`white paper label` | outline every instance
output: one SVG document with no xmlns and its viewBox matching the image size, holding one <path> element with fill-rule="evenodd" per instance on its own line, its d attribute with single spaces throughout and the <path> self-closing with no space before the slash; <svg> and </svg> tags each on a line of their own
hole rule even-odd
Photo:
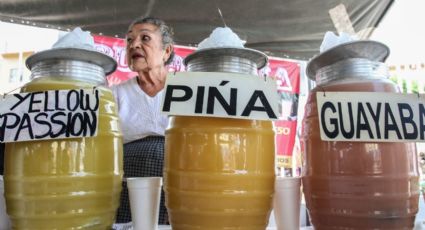
<svg viewBox="0 0 425 230">
<path fill-rule="evenodd" d="M 386 142 L 420 142 L 425 141 L 425 97 L 421 94 L 377 93 L 369 92 L 317 92 L 316 94 L 318 111 L 320 126 L 321 139 L 328 141 L 363 141 Z"/>
<path fill-rule="evenodd" d="M 88 137 L 97 135 L 99 103 L 99 96 L 100 92 L 96 89 L 76 89 L 74 90 L 56 90 L 36 92 L 24 93 L 1 96 L 0 103 L 0 142 L 10 142 L 60 138 Z"/>
<path fill-rule="evenodd" d="M 169 115 L 196 116 L 218 117 L 231 118 L 265 120 L 277 120 L 279 116 L 278 101 L 278 95 L 275 81 L 271 79 L 264 80 L 257 76 L 232 73 L 204 72 L 182 72 L 174 74 L 168 74 L 162 106 L 162 113 Z"/>
</svg>

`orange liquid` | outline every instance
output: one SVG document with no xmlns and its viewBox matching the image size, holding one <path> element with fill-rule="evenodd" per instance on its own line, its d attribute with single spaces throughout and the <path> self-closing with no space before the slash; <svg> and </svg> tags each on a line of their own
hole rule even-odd
<svg viewBox="0 0 425 230">
<path fill-rule="evenodd" d="M 200 229 L 205 230 L 216 229 L 231 230 L 235 229 L 254 230 L 264 230 L 267 226 L 271 210 L 275 176 L 274 167 L 275 146 L 274 139 L 274 133 L 271 122 L 234 119 L 195 117 L 177 117 L 170 117 L 170 124 L 166 131 L 165 154 L 164 188 L 166 195 L 166 204 L 173 230 L 185 230 Z"/>
<path fill-rule="evenodd" d="M 418 182 L 419 174 L 417 166 L 416 148 L 414 143 L 353 142 L 343 142 L 321 141 L 320 136 L 315 92 L 326 91 L 397 92 L 395 87 L 391 82 L 375 81 L 366 81 L 359 83 L 335 84 L 318 87 L 311 92 L 306 107 L 306 112 L 303 124 L 303 134 L 302 138 L 305 149 L 305 158 L 303 185 L 307 205 L 315 230 L 328 229 L 413 229 L 414 221 L 418 208 L 419 187 Z"/>
<path fill-rule="evenodd" d="M 6 145 L 5 158 L 5 194 L 7 211 L 12 221 L 13 229 L 104 229 L 111 229 L 119 203 L 122 175 L 122 143 L 116 106 L 111 91 L 103 87 L 98 87 L 101 93 L 100 99 L 98 133 L 96 137 L 48 140 L 11 143 Z M 64 89 L 87 88 L 92 89 L 93 85 L 85 83 L 67 80 L 66 78 L 40 78 L 32 81 L 23 88 L 23 92 L 42 91 L 56 89 Z"/>
</svg>

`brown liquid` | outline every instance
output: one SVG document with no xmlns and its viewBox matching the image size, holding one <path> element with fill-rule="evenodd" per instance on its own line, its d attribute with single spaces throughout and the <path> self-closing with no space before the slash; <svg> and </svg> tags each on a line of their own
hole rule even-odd
<svg viewBox="0 0 425 230">
<path fill-rule="evenodd" d="M 419 187 L 418 182 L 419 174 L 417 166 L 416 148 L 414 143 L 350 142 L 329 142 L 320 140 L 319 123 L 316 104 L 316 92 L 327 91 L 397 92 L 396 86 L 387 81 L 378 80 L 344 83 L 320 86 L 312 90 L 306 105 L 306 111 L 303 124 L 302 141 L 305 149 L 304 158 L 304 167 L 303 188 L 311 220 L 316 230 L 331 229 L 413 229 L 415 216 L 418 210 Z"/>
</svg>

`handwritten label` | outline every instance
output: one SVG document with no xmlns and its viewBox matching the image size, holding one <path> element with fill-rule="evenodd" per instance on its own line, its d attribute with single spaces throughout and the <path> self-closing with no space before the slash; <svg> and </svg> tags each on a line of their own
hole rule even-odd
<svg viewBox="0 0 425 230">
<path fill-rule="evenodd" d="M 320 126 L 321 139 L 328 141 L 365 141 L 388 142 L 421 142 L 425 141 L 425 95 L 411 94 L 385 93 L 359 92 L 317 92 L 316 95 Z"/>
<path fill-rule="evenodd" d="M 57 90 L 6 95 L 0 99 L 0 142 L 6 142 L 27 141 L 34 140 L 68 138 L 97 136 L 99 103 L 99 91 L 96 89 L 76 89 L 74 90 Z"/>
<path fill-rule="evenodd" d="M 268 120 L 277 120 L 279 116 L 278 101 L 278 96 L 275 81 L 270 79 L 266 81 L 259 77 L 241 74 L 231 73 L 203 72 L 181 72 L 183 73 L 168 74 L 162 106 L 162 112 L 168 115 L 197 116 L 220 117 L 245 119 Z"/>
</svg>

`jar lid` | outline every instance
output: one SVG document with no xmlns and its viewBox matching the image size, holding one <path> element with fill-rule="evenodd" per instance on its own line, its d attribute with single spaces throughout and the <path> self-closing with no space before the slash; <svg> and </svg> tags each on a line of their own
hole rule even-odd
<svg viewBox="0 0 425 230">
<path fill-rule="evenodd" d="M 107 75 L 115 71 L 117 67 L 116 61 L 111 57 L 107 55 L 97 51 L 85 49 L 77 48 L 56 48 L 38 52 L 30 56 L 26 61 L 26 66 L 30 71 L 34 65 L 39 62 L 49 60 L 74 60 L 86 62 L 94 64 L 100 66 L 104 69 L 105 75 Z"/>
<path fill-rule="evenodd" d="M 315 80 L 315 76 L 318 70 L 324 67 L 346 59 L 355 58 L 361 58 L 366 59 L 372 61 L 380 62 L 384 62 L 388 56 L 390 52 L 389 48 L 384 44 L 376 41 L 366 40 L 361 40 L 359 41 L 354 41 L 341 44 L 331 48 L 322 53 L 319 54 L 311 59 L 307 65 L 307 75 L 311 80 Z"/>
<path fill-rule="evenodd" d="M 256 63 L 257 67 L 257 69 L 261 69 L 262 68 L 266 65 L 268 61 L 268 56 L 263 53 L 257 50 L 246 48 L 224 47 L 220 47 L 216 48 L 211 48 L 198 50 L 191 54 L 187 56 L 184 60 L 184 63 L 186 67 L 190 61 L 197 58 L 205 56 L 233 56 L 241 58 L 245 58 L 252 61 L 252 62 Z"/>
</svg>

